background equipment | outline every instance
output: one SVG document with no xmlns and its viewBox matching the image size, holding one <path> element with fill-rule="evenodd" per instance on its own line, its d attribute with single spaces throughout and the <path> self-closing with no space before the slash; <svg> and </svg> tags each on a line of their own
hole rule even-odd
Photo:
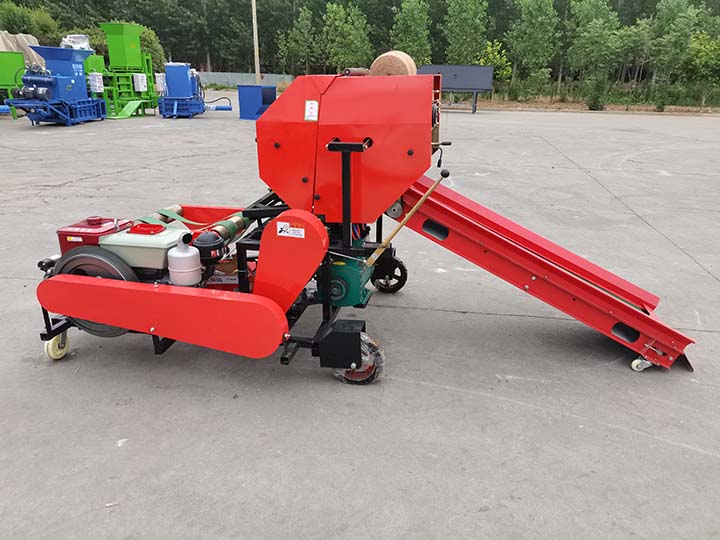
<svg viewBox="0 0 720 540">
<path fill-rule="evenodd" d="M 0 51 L 0 105 L 2 105 L 6 100 L 12 96 L 12 90 L 21 85 L 21 77 L 26 68 L 24 58 L 22 52 L 10 51 Z M 14 107 L 8 107 L 7 111 L 0 111 L 3 113 L 11 113 L 16 119 L 16 112 Z"/>
<path fill-rule="evenodd" d="M 257 120 L 270 106 L 276 100 L 277 92 L 276 86 L 264 85 L 266 86 L 256 85 L 238 85 L 239 115 L 240 119 L 249 120 Z"/>
<path fill-rule="evenodd" d="M 105 101 L 89 96 L 85 80 L 84 61 L 92 52 L 91 50 L 80 50 L 56 47 L 32 46 L 30 47 L 45 59 L 47 67 L 31 66 L 22 77 L 23 86 L 12 91 L 13 98 L 6 101 L 7 105 L 23 110 L 34 126 L 42 122 L 63 124 L 70 126 L 83 122 L 106 118 Z"/>
<path fill-rule="evenodd" d="M 660 322 L 653 314 L 659 298 L 476 203 L 440 183 L 450 172 L 443 171 L 436 182 L 423 175 L 446 143 L 439 140 L 441 76 L 362 76 L 363 70 L 347 70 L 348 75 L 299 76 L 256 122 L 259 174 L 271 191 L 244 208 L 174 205 L 131 221 L 94 217 L 81 226 L 60 229 L 61 254 L 38 262 L 46 277 L 37 290 L 46 326 L 41 336 L 52 359 L 62 357 L 68 349 L 67 330 L 73 326 L 99 336 L 116 336 L 129 331 L 151 335 L 156 353 L 161 354 L 177 340 L 253 358 L 266 357 L 281 349 L 280 362 L 288 365 L 300 349 L 306 349 L 344 382 L 366 385 L 381 374 L 386 357 L 377 342 L 369 336 L 365 320 L 339 318 L 343 307 L 365 308 L 375 290 L 387 294 L 398 293 L 408 282 L 408 271 L 391 243 L 395 230 L 383 241 L 383 224 L 385 215 L 593 328 L 640 355 L 631 365 L 638 372 L 652 365 L 668 368 L 681 359 L 692 340 Z M 296 323 L 312 305 L 321 318 L 316 330 L 308 334 L 296 329 Z"/>
<path fill-rule="evenodd" d="M 208 110 L 227 111 L 232 111 L 232 105 L 229 98 L 222 97 L 210 102 L 205 102 L 205 93 L 199 76 L 196 70 L 191 68 L 189 64 L 183 63 L 166 63 L 165 68 L 165 89 L 162 97 L 158 99 L 160 114 L 165 118 L 175 118 L 182 117 L 191 118 Z M 225 100 L 228 105 L 213 105 L 216 101 Z"/>
<path fill-rule="evenodd" d="M 158 95 L 155 88 L 154 73 L 151 56 L 143 51 L 140 40 L 143 28 L 137 24 L 115 23 L 101 23 L 100 26 L 107 38 L 109 63 L 107 68 L 103 70 L 104 84 L 104 98 L 107 103 L 109 118 L 118 119 L 127 118 L 133 115 L 144 115 L 148 111 L 158 107 Z M 93 64 L 96 70 L 99 66 L 97 59 Z"/>
</svg>

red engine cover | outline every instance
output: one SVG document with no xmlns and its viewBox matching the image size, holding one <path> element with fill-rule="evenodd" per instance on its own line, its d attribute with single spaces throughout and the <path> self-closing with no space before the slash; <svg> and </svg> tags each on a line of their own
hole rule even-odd
<svg viewBox="0 0 720 540">
<path fill-rule="evenodd" d="M 258 155 L 260 176 L 291 207 L 304 209 L 325 217 L 328 223 L 342 222 L 341 187 L 341 154 L 327 151 L 326 145 L 335 138 L 345 142 L 361 142 L 368 138 L 374 143 L 366 152 L 352 155 L 352 222 L 372 223 L 417 180 L 431 166 L 433 75 L 422 76 L 366 77 L 316 76 L 299 77 L 263 115 L 257 122 Z"/>
<path fill-rule="evenodd" d="M 117 224 L 114 218 L 104 218 L 97 216 L 91 216 L 81 222 L 58 229 L 57 232 L 61 253 L 63 254 L 73 248 L 85 245 L 98 245 L 100 237 L 109 234 L 121 231 L 131 226 L 133 221 L 125 219 L 117 220 Z"/>
</svg>

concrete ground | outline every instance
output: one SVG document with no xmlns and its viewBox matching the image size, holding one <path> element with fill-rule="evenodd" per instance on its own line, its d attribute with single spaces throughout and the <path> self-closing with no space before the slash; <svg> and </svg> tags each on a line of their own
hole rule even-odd
<svg viewBox="0 0 720 540">
<path fill-rule="evenodd" d="M 234 113 L 215 112 L 189 121 L 152 117 L 66 128 L 0 119 L 0 228 L 0 295 L 3 299 L 0 365 L 0 538 L 15 539 L 421 539 L 720 539 L 720 366 L 715 355 L 720 347 L 720 127 L 717 117 L 512 112 L 448 113 L 443 136 L 455 143 L 444 155 L 457 190 L 660 295 L 659 317 L 698 341 L 688 353 L 697 371 L 652 369 L 638 375 L 628 368 L 634 354 L 408 230 L 396 242 L 411 274 L 407 287 L 396 296 L 376 296 L 362 316 L 387 352 L 387 378 L 369 387 L 344 386 L 303 353 L 287 368 L 275 357 L 259 362 L 182 344 L 155 358 L 149 337 L 133 335 L 107 341 L 72 330 L 70 357 L 54 364 L 45 357 L 38 336 L 42 318 L 33 292 L 40 278 L 35 261 L 58 251 L 54 229 L 93 214 L 133 218 L 171 203 L 245 204 L 265 192 L 257 174 L 253 123 L 239 121 Z"/>
</svg>

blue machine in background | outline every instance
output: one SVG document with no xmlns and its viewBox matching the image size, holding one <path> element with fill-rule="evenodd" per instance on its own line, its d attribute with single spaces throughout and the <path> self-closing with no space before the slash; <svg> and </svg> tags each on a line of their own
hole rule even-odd
<svg viewBox="0 0 720 540">
<path fill-rule="evenodd" d="M 164 118 L 173 118 L 184 117 L 191 118 L 208 110 L 227 111 L 232 111 L 232 106 L 229 98 L 224 97 L 210 102 L 205 101 L 204 89 L 197 71 L 191 68 L 189 64 L 183 63 L 166 63 L 165 68 L 165 90 L 163 96 L 159 98 L 158 102 L 160 113 Z M 211 105 L 220 100 L 227 100 L 228 105 Z"/>
<path fill-rule="evenodd" d="M 238 85 L 238 92 L 240 115 L 240 119 L 251 120 L 257 120 L 269 107 L 276 100 L 277 91 L 276 86 L 264 85 Z"/>
<path fill-rule="evenodd" d="M 12 91 L 13 98 L 5 101 L 7 105 L 23 110 L 34 126 L 42 122 L 63 124 L 70 126 L 83 122 L 106 118 L 106 105 L 104 100 L 89 96 L 84 71 L 84 60 L 94 51 L 42 46 L 32 46 L 30 47 L 45 59 L 46 65 L 44 70 L 38 66 L 31 66 L 22 78 L 23 86 Z"/>
</svg>

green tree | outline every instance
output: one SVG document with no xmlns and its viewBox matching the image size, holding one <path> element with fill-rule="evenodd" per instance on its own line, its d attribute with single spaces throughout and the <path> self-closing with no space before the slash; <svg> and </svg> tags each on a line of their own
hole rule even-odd
<svg viewBox="0 0 720 540">
<path fill-rule="evenodd" d="M 418 66 L 431 63 L 431 47 L 429 37 L 429 25 L 428 4 L 423 0 L 403 0 L 400 7 L 395 16 L 395 20 L 391 33 L 392 47 L 398 50 L 402 50 L 412 56 Z"/>
<path fill-rule="evenodd" d="M 519 67 L 528 75 L 535 72 L 535 78 L 539 79 L 537 72 L 547 66 L 552 59 L 556 51 L 558 43 L 558 16 L 554 8 L 552 0 L 516 0 L 520 15 L 513 25 L 506 38 L 513 64 L 513 79 Z"/>
<path fill-rule="evenodd" d="M 516 6 L 514 0 L 488 0 L 488 39 L 491 41 L 502 41 L 504 37 L 511 27 L 518 15 Z"/>
<path fill-rule="evenodd" d="M 621 27 L 616 34 L 616 40 L 618 60 L 623 63 L 623 67 L 620 77 L 620 81 L 625 81 L 628 77 L 635 85 L 639 82 L 646 64 L 650 61 L 653 44 L 652 23 L 652 19 L 638 19 L 636 23 L 630 26 Z"/>
<path fill-rule="evenodd" d="M 486 45 L 487 21 L 487 0 L 447 0 L 447 13 L 443 28 L 444 34 L 447 40 L 446 61 L 450 64 L 472 64 L 478 61 Z"/>
<path fill-rule="evenodd" d="M 373 49 L 368 36 L 368 27 L 365 15 L 353 4 L 349 4 L 346 9 L 342 4 L 329 2 L 326 7 L 326 12 L 324 16 L 323 41 L 325 55 L 328 64 L 339 72 L 348 67 L 359 67 L 368 65 L 372 57 Z"/>
<path fill-rule="evenodd" d="M 689 74 L 690 78 L 698 83 L 701 89 L 701 108 L 704 108 L 707 100 L 714 91 L 720 87 L 720 39 L 714 39 L 708 34 L 703 32 L 695 34 L 691 39 L 689 55 L 690 56 L 689 69 Z"/>
<path fill-rule="evenodd" d="M 486 47 L 477 63 L 484 66 L 494 66 L 494 80 L 501 82 L 505 82 L 510 79 L 512 71 L 511 64 L 507 57 L 506 52 L 501 42 L 495 40 L 486 44 Z"/>
<path fill-rule="evenodd" d="M 607 0 L 574 0 L 572 4 L 574 23 L 574 37 L 568 52 L 571 67 L 583 73 L 595 76 L 604 74 L 606 78 L 609 71 L 617 62 L 618 50 L 616 37 L 619 23 L 616 13 L 610 9 Z"/>
<path fill-rule="evenodd" d="M 387 51 L 391 48 L 391 30 L 393 26 L 395 14 L 400 5 L 401 0 L 363 0 L 357 3 L 366 17 L 369 30 L 369 37 L 373 46 L 373 54 L 376 56 Z"/>
<path fill-rule="evenodd" d="M 690 60 L 689 56 L 690 44 L 693 35 L 698 29 L 700 10 L 694 6 L 689 4 L 688 0 L 659 0 L 655 20 L 654 29 L 655 35 L 653 56 L 655 68 L 654 79 L 659 79 L 663 84 L 682 77 L 683 73 Z"/>
<path fill-rule="evenodd" d="M 48 12 L 43 9 L 32 9 L 31 16 L 34 28 L 34 33 L 41 45 L 50 45 L 55 46 L 59 45 L 61 38 L 61 30 L 58 24 Z"/>
<path fill-rule="evenodd" d="M 289 72 L 296 75 L 302 72 L 306 74 L 310 73 L 310 66 L 318 59 L 318 39 L 316 30 L 313 24 L 313 15 L 309 8 L 302 7 L 290 30 L 285 34 L 281 33 L 278 38 L 279 57 L 284 68 L 286 65 Z"/>
<path fill-rule="evenodd" d="M 571 9 L 573 17 L 573 34 L 572 43 L 568 51 L 568 59 L 572 68 L 580 72 L 583 78 L 586 102 L 591 110 L 604 110 L 608 86 L 608 76 L 617 64 L 618 54 L 618 44 L 617 33 L 619 25 L 617 13 L 612 10 L 606 0 L 572 0 Z"/>
<path fill-rule="evenodd" d="M 150 28 L 143 26 L 143 30 L 140 36 L 141 47 L 144 52 L 151 55 L 154 72 L 164 72 L 164 66 L 166 62 L 166 58 L 164 50 L 156 33 Z"/>
<path fill-rule="evenodd" d="M 639 19 L 649 18 L 654 15 L 657 2 L 657 0 L 611 0 L 612 7 L 618 14 L 619 19 L 622 25 L 628 26 L 633 24 Z"/>
<path fill-rule="evenodd" d="M 10 2 L 4 2 L 0 4 L 0 30 L 5 30 L 12 34 L 17 34 L 21 33 L 28 34 L 34 34 L 36 30 L 32 15 L 32 11 L 26 7 L 22 6 L 18 6 Z"/>
</svg>

